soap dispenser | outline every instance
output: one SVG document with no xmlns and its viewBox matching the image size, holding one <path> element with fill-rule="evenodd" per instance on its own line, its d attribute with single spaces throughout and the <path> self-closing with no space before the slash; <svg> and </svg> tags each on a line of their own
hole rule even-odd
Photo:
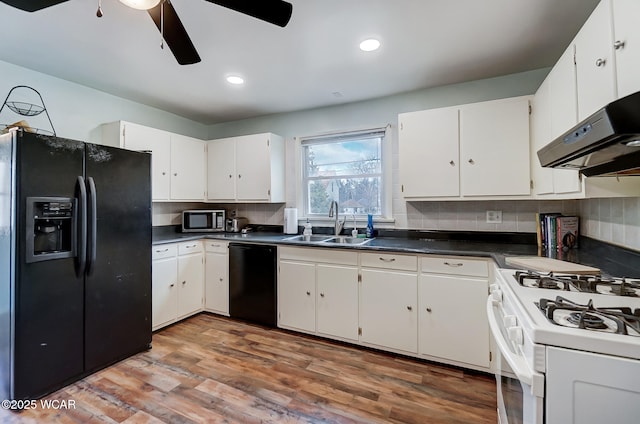
<svg viewBox="0 0 640 424">
<path fill-rule="evenodd" d="M 372 214 L 368 214 L 366 232 L 366 236 L 367 238 L 371 238 L 374 237 L 374 233 L 373 220 Z"/>
<path fill-rule="evenodd" d="M 307 218 L 307 221 L 305 225 L 304 226 L 303 235 L 306 236 L 311 236 L 312 234 L 312 225 Z"/>
</svg>

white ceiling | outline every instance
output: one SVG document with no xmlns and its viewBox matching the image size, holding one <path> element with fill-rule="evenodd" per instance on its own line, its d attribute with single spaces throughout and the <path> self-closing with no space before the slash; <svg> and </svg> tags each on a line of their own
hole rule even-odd
<svg viewBox="0 0 640 424">
<path fill-rule="evenodd" d="M 116 0 L 102 0 L 103 18 L 96 18 L 97 0 L 71 0 L 31 14 L 0 3 L 0 60 L 22 66 L 167 111 L 206 124 L 369 99 L 419 89 L 525 71 L 553 65 L 598 2 L 591 0 L 290 0 L 293 5 L 293 17 L 284 29 L 202 0 L 171 0 L 202 59 L 198 64 L 182 66 L 177 64 L 168 48 L 160 49 L 160 35 L 148 13 L 127 8 Z M 372 36 L 379 38 L 383 44 L 377 52 L 366 53 L 358 49 L 359 41 Z M 242 75 L 247 83 L 240 87 L 228 85 L 224 77 L 231 73 Z"/>
</svg>

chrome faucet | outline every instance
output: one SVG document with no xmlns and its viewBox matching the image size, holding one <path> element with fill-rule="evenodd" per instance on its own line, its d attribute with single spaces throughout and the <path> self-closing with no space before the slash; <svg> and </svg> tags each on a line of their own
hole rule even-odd
<svg viewBox="0 0 640 424">
<path fill-rule="evenodd" d="M 329 213 L 329 217 L 334 217 L 334 206 L 335 208 L 335 221 L 334 226 L 335 236 L 340 235 L 346 220 L 346 214 L 344 217 L 341 223 L 339 220 L 339 215 L 338 202 L 334 200 L 332 200 L 330 206 Z"/>
</svg>

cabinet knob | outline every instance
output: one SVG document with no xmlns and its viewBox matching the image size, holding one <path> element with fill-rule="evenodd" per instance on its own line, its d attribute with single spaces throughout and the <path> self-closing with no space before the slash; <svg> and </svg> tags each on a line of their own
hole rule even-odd
<svg viewBox="0 0 640 424">
<path fill-rule="evenodd" d="M 166 172 L 162 172 L 163 177 L 165 174 L 166 176 Z"/>
<path fill-rule="evenodd" d="M 614 43 L 614 47 L 616 50 L 623 49 L 625 46 L 626 42 L 621 40 L 616 40 Z"/>
<path fill-rule="evenodd" d="M 171 286 L 169 287 L 173 287 L 176 285 L 173 283 L 169 285 Z"/>
<path fill-rule="evenodd" d="M 238 174 L 238 178 L 241 178 L 241 174 Z"/>
<path fill-rule="evenodd" d="M 475 163 L 473 159 L 469 159 L 468 162 L 468 163 L 474 165 L 472 164 L 476 164 Z"/>
<path fill-rule="evenodd" d="M 455 166 L 455 162 L 452 160 L 448 163 L 452 166 Z"/>
<path fill-rule="evenodd" d="M 229 178 L 233 178 L 233 175 L 231 174 L 230 173 Z"/>
<path fill-rule="evenodd" d="M 175 173 L 174 172 L 174 176 L 177 176 L 179 174 Z"/>
<path fill-rule="evenodd" d="M 413 307 L 412 309 L 412 306 L 407 306 L 407 310 L 410 311 L 412 311 Z"/>
<path fill-rule="evenodd" d="M 598 58 L 595 63 L 596 66 L 599 67 L 603 67 L 606 63 L 606 59 L 600 58 Z"/>
<path fill-rule="evenodd" d="M 311 295 L 310 291 L 306 291 L 306 293 L 309 297 Z"/>
<path fill-rule="evenodd" d="M 222 282 L 223 282 L 223 278 L 219 278 L 219 281 Z"/>
<path fill-rule="evenodd" d="M 426 311 L 430 313 L 432 312 L 432 309 L 429 307 L 428 308 L 427 306 Z"/>
<path fill-rule="evenodd" d="M 182 281 L 182 285 L 185 285 L 186 284 L 186 280 L 184 281 Z"/>
<path fill-rule="evenodd" d="M 325 297 L 324 293 L 320 293 L 320 295 L 323 299 Z"/>
</svg>

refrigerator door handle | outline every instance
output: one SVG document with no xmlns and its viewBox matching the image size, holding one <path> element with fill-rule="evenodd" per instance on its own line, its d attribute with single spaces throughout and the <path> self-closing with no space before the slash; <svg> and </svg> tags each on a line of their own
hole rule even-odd
<svg viewBox="0 0 640 424">
<path fill-rule="evenodd" d="M 93 273 L 94 265 L 96 260 L 97 240 L 97 194 L 94 180 L 91 176 L 87 178 L 88 188 L 88 201 L 89 205 L 88 210 L 87 220 L 89 228 L 88 241 L 87 270 L 86 268 L 87 275 L 91 275 Z"/>
<path fill-rule="evenodd" d="M 79 276 L 84 274 L 86 268 L 87 232 L 87 194 L 85 182 L 82 176 L 77 176 L 77 182 L 79 193 L 79 200 L 78 205 L 79 211 L 77 211 L 77 221 L 79 224 L 79 235 L 77 249 L 76 274 Z"/>
</svg>

